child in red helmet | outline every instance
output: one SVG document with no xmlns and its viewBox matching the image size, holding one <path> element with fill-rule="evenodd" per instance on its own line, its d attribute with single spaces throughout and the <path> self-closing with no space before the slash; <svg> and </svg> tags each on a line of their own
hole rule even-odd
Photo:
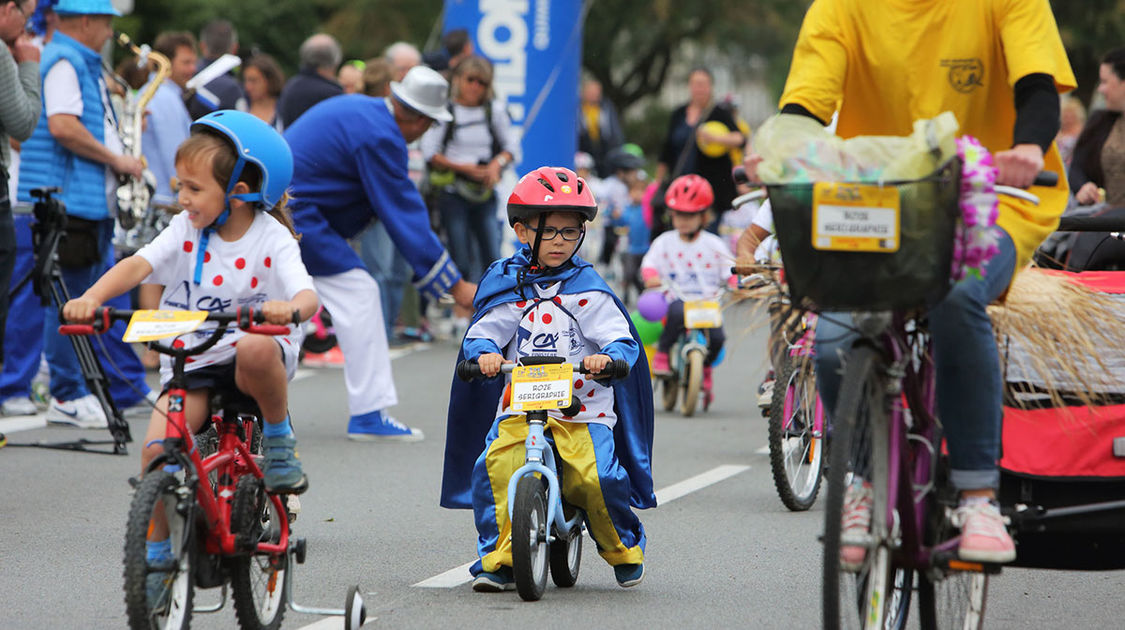
<svg viewBox="0 0 1125 630">
<path fill-rule="evenodd" d="M 710 184 L 699 175 L 689 174 L 677 178 L 669 186 L 665 195 L 666 207 L 671 214 L 674 230 L 663 233 L 654 240 L 641 263 L 641 272 L 647 288 L 661 287 L 666 281 L 676 288 L 680 297 L 691 300 L 714 299 L 731 277 L 730 270 L 734 258 L 726 240 L 703 229 L 710 221 L 714 195 Z M 684 331 L 684 305 L 681 299 L 671 296 L 664 326 L 653 359 L 653 372 L 658 375 L 670 375 L 669 351 Z M 712 365 L 719 355 L 725 341 L 725 333 L 721 327 L 707 329 L 709 351 L 704 363 L 703 389 L 708 396 L 712 395 Z"/>
<path fill-rule="evenodd" d="M 652 440 L 652 393 L 646 362 L 639 358 L 641 343 L 622 304 L 590 264 L 575 255 L 585 235 L 585 223 L 596 217 L 597 205 L 585 181 L 566 168 L 544 167 L 528 173 L 518 182 L 507 203 L 509 220 L 524 247 L 511 257 L 493 263 L 483 277 L 473 304 L 477 311 L 462 343 L 462 358 L 476 361 L 486 376 L 497 377 L 502 365 L 532 355 L 560 356 L 572 363 L 582 363 L 595 374 L 615 359 L 623 359 L 632 367 L 628 378 L 608 383 L 575 372 L 574 392 L 583 405 L 574 417 L 552 410 L 547 425 L 559 455 L 563 499 L 586 511 L 589 529 L 603 558 L 613 567 L 618 584 L 628 588 L 642 581 L 645 532 L 631 507 L 646 508 L 655 506 L 650 467 Z M 529 432 L 524 415 L 509 411 L 502 397 L 504 379 L 492 378 L 471 383 L 454 382 L 450 405 L 442 506 L 474 509 L 480 559 L 471 569 L 475 591 L 492 592 L 515 589 L 506 492 L 510 475 L 524 463 L 524 442 Z"/>
</svg>

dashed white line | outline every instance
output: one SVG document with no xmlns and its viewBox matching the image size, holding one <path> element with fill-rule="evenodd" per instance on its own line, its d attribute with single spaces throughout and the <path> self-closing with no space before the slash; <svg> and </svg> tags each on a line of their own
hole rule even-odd
<svg viewBox="0 0 1125 630">
<path fill-rule="evenodd" d="M 658 506 L 666 504 L 694 492 L 746 471 L 751 467 L 744 465 L 723 465 L 667 487 L 656 492 Z M 467 582 L 471 579 L 469 569 L 474 562 L 470 562 L 412 585 L 421 588 L 451 588 Z"/>
</svg>

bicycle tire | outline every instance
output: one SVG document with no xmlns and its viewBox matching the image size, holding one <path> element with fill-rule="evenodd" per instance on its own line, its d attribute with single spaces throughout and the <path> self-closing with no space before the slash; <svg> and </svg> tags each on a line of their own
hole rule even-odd
<svg viewBox="0 0 1125 630">
<path fill-rule="evenodd" d="M 699 400 L 702 387 L 704 355 L 701 350 L 692 350 L 687 353 L 684 376 L 685 385 L 683 398 L 681 402 L 681 412 L 686 417 L 692 417 Z"/>
<path fill-rule="evenodd" d="M 989 576 L 984 573 L 960 571 L 950 571 L 937 580 L 924 573 L 920 575 L 918 588 L 920 624 L 921 630 L 938 630 L 946 628 L 955 628 L 967 630 L 977 630 L 982 627 L 986 607 Z"/>
<path fill-rule="evenodd" d="M 956 628 L 966 630 L 977 630 L 982 627 L 986 606 L 989 575 L 984 573 L 950 570 L 940 567 L 932 567 L 929 571 L 921 573 L 918 586 L 920 626 L 922 630 L 937 630 L 947 628 Z M 942 490 L 930 492 L 927 513 L 926 546 L 932 548 L 939 543 L 951 538 L 954 528 L 946 516 L 946 508 L 955 506 L 958 494 L 948 483 L 948 459 L 943 457 L 936 463 L 934 478 L 936 487 Z M 939 428 L 935 428 L 935 434 L 932 439 L 935 444 L 941 445 L 941 433 Z"/>
<path fill-rule="evenodd" d="M 772 476 L 781 502 L 791 511 L 806 511 L 815 503 L 822 481 L 824 469 L 824 436 L 813 436 L 817 395 L 813 361 L 809 356 L 796 361 L 786 361 L 776 376 L 768 419 L 768 444 Z"/>
<path fill-rule="evenodd" d="M 180 482 L 173 474 L 162 470 L 155 470 L 145 475 L 137 487 L 131 503 L 126 529 L 124 552 L 124 584 L 126 609 L 129 626 L 132 630 L 183 630 L 190 626 L 194 588 L 194 517 L 192 509 L 178 510 L 176 492 Z M 168 605 L 161 615 L 150 610 L 146 590 L 149 570 L 146 558 L 146 541 L 152 516 L 160 501 L 169 520 L 170 538 L 177 567 L 172 573 L 168 586 L 170 592 Z"/>
<path fill-rule="evenodd" d="M 662 397 L 663 407 L 665 411 L 672 411 L 675 407 L 678 400 L 680 386 L 678 380 L 673 377 L 666 377 L 661 379 L 662 383 Z"/>
<path fill-rule="evenodd" d="M 557 587 L 566 588 L 574 586 L 577 582 L 581 561 L 583 543 L 582 526 L 578 524 L 568 532 L 560 532 L 554 542 L 550 543 L 550 574 L 553 582 Z"/>
<path fill-rule="evenodd" d="M 237 482 L 231 510 L 231 527 L 240 545 L 247 549 L 247 553 L 231 558 L 228 562 L 235 615 L 242 630 L 277 630 L 281 625 L 285 610 L 284 588 L 287 577 L 287 559 L 284 553 L 264 554 L 251 550 L 251 546 L 263 542 L 279 543 L 281 534 L 280 516 L 265 490 L 261 480 L 251 475 L 243 475 Z"/>
<path fill-rule="evenodd" d="M 887 402 L 885 385 L 877 370 L 880 360 L 876 349 L 858 344 L 847 355 L 836 411 L 833 417 L 833 444 L 829 454 L 828 486 L 825 501 L 825 518 L 822 605 L 823 626 L 828 630 L 877 627 L 887 629 L 905 627 L 913 579 L 912 570 L 896 568 L 894 558 L 886 542 L 885 523 L 879 523 L 879 515 L 887 513 L 886 502 L 890 499 L 886 472 L 888 455 L 887 440 Z M 870 484 L 872 496 L 872 530 L 866 534 L 867 550 L 857 570 L 848 570 L 841 561 L 842 516 L 846 489 L 857 478 Z"/>
<path fill-rule="evenodd" d="M 531 475 L 526 475 L 519 480 L 513 505 L 512 526 L 512 555 L 513 571 L 518 593 L 524 601 L 537 601 L 542 597 L 546 584 L 548 568 L 548 560 L 546 510 L 546 491 L 541 480 Z"/>
</svg>

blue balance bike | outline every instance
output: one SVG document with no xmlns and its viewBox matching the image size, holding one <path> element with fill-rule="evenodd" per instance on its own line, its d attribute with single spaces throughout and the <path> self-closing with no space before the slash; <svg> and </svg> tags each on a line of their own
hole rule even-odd
<svg viewBox="0 0 1125 630">
<path fill-rule="evenodd" d="M 573 372 L 588 373 L 584 367 L 566 363 L 562 356 L 529 356 L 521 359 L 519 364 L 503 364 L 501 372 L 512 375 L 511 410 L 525 414 L 529 429 L 525 444 L 525 464 L 512 474 L 507 489 L 509 515 L 512 532 L 512 566 L 518 594 L 524 601 L 538 601 L 544 593 L 549 566 L 552 579 L 557 587 L 571 587 L 576 583 L 580 566 L 585 512 L 568 504 L 562 498 L 554 448 L 550 446 L 546 427 L 549 410 L 561 410 L 564 415 L 576 415 L 582 403 L 573 395 Z M 628 376 L 629 366 L 625 361 L 615 360 L 599 373 L 599 378 L 620 379 Z M 457 367 L 457 376 L 466 381 L 484 378 L 477 363 L 463 360 Z"/>
</svg>

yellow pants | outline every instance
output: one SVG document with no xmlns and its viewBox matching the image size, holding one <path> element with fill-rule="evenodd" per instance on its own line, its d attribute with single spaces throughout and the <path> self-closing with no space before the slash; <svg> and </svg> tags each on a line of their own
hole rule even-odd
<svg viewBox="0 0 1125 630">
<path fill-rule="evenodd" d="M 615 456 L 612 429 L 604 425 L 568 422 L 549 418 L 546 428 L 556 447 L 562 495 L 566 502 L 585 511 L 588 528 L 601 556 L 611 565 L 642 563 L 645 538 L 643 527 L 631 509 L 629 479 Z M 489 436 L 489 445 L 474 466 L 473 479 L 474 513 L 479 536 L 478 551 L 481 560 L 473 568 L 473 573 L 496 571 L 501 566 L 511 566 L 511 525 L 508 515 L 507 487 L 512 474 L 525 463 L 525 443 L 529 430 L 525 416 L 508 416 L 494 424 Z"/>
</svg>

